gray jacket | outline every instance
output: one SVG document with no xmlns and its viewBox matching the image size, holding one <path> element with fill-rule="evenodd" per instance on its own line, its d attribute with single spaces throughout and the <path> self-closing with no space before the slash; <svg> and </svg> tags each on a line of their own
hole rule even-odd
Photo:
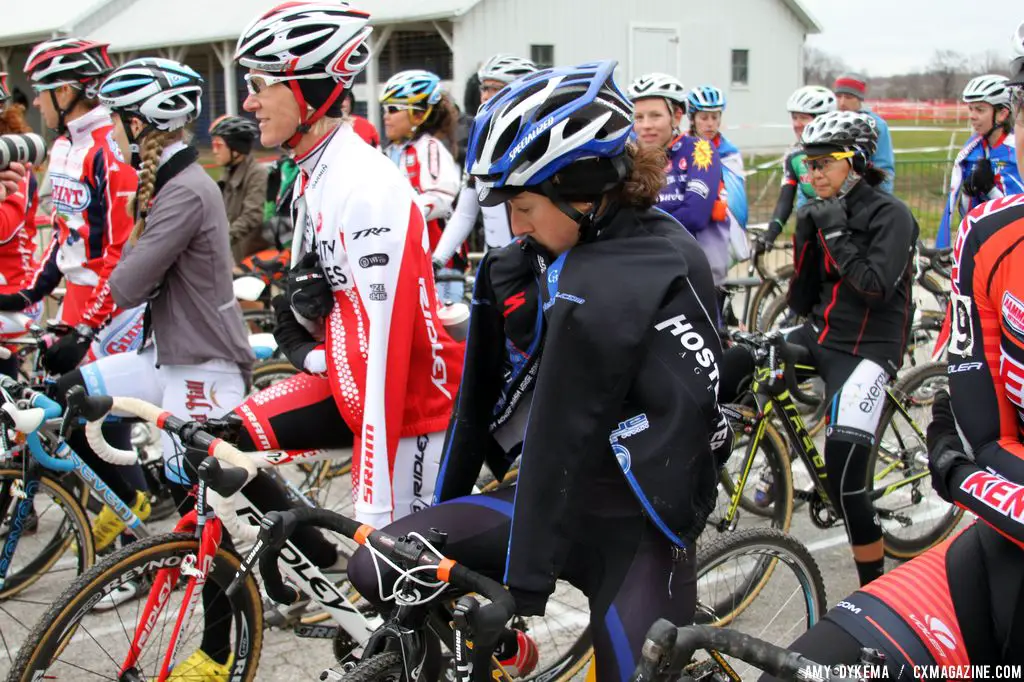
<svg viewBox="0 0 1024 682">
<path fill-rule="evenodd" d="M 126 244 L 122 258 L 108 280 L 115 301 L 121 308 L 132 308 L 149 300 L 152 329 L 157 342 L 157 362 L 162 365 L 195 365 L 211 360 L 235 361 L 247 378 L 255 358 L 249 344 L 240 308 L 232 289 L 232 265 L 228 223 L 221 193 L 217 185 L 198 164 L 193 163 L 171 179 L 158 192 L 148 215 L 144 232 L 135 245 Z"/>
</svg>

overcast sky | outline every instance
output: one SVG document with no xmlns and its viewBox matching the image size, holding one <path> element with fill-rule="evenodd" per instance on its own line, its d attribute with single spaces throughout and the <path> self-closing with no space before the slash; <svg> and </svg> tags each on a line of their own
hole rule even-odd
<svg viewBox="0 0 1024 682">
<path fill-rule="evenodd" d="M 1024 4 L 1015 0 L 1007 4 L 951 0 L 802 0 L 803 4 L 815 17 L 823 27 L 822 33 L 808 37 L 808 44 L 840 57 L 850 66 L 873 75 L 889 75 L 923 69 L 937 49 L 950 49 L 970 55 L 979 54 L 992 50 L 1009 60 L 1010 37 L 1018 21 L 1024 20 Z"/>
</svg>

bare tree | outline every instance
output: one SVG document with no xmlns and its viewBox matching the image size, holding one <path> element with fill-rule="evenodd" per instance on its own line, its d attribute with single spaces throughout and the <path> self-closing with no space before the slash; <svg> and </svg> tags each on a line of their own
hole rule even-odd
<svg viewBox="0 0 1024 682">
<path fill-rule="evenodd" d="M 936 89 L 935 96 L 940 99 L 955 99 L 960 93 L 960 86 L 961 75 L 968 70 L 968 59 L 961 53 L 951 50 L 936 50 L 928 69 L 928 73 L 932 76 Z"/>
<path fill-rule="evenodd" d="M 1009 71 L 1009 63 L 1003 50 L 991 50 L 975 55 L 971 61 L 971 70 L 979 74 L 999 74 L 1008 75 Z"/>
<path fill-rule="evenodd" d="M 828 87 L 832 87 L 835 78 L 849 69 L 842 59 L 814 47 L 804 46 L 804 83 L 808 85 L 822 85 Z"/>
</svg>

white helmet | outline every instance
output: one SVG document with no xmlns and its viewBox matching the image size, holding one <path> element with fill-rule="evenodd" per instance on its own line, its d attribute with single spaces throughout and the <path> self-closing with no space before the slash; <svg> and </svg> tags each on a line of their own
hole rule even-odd
<svg viewBox="0 0 1024 682">
<path fill-rule="evenodd" d="M 1012 76 L 1010 82 L 1011 85 L 1018 86 L 1024 85 L 1024 21 L 1017 28 L 1011 39 L 1011 70 Z"/>
<path fill-rule="evenodd" d="M 99 97 L 102 103 L 114 112 L 124 112 L 140 117 L 158 130 L 171 131 L 181 128 L 200 115 L 203 78 L 191 68 L 173 60 L 158 58 L 142 58 L 129 61 L 112 72 L 100 86 Z"/>
<path fill-rule="evenodd" d="M 648 98 L 663 98 L 677 103 L 685 109 L 686 105 L 687 93 L 682 83 L 673 76 L 662 73 L 652 73 L 641 76 L 632 82 L 627 90 L 627 95 L 631 101 Z"/>
<path fill-rule="evenodd" d="M 962 97 L 962 101 L 969 104 L 981 102 L 996 106 L 1008 107 L 1010 102 L 1009 91 L 1007 84 L 1009 79 L 1005 76 L 994 74 L 988 74 L 973 78 L 965 86 Z"/>
<path fill-rule="evenodd" d="M 794 91 L 787 101 L 787 110 L 791 113 L 802 113 L 816 116 L 837 110 L 836 97 L 832 90 L 821 86 L 804 86 Z"/>
<path fill-rule="evenodd" d="M 243 66 L 262 71 L 312 77 L 329 76 L 348 87 L 369 61 L 370 53 L 366 41 L 372 30 L 367 24 L 371 16 L 366 12 L 356 9 L 345 2 L 284 2 L 254 20 L 242 33 L 237 43 L 234 59 Z"/>
<path fill-rule="evenodd" d="M 480 81 L 491 80 L 507 84 L 523 76 L 534 73 L 539 69 L 532 60 L 505 54 L 497 54 L 490 58 L 479 70 L 477 75 Z"/>
</svg>

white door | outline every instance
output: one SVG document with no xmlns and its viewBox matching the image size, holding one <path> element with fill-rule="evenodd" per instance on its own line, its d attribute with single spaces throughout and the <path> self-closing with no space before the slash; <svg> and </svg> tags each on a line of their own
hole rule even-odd
<svg viewBox="0 0 1024 682">
<path fill-rule="evenodd" d="M 649 72 L 662 72 L 677 76 L 679 68 L 679 51 L 680 41 L 678 25 L 668 24 L 648 24 L 630 23 L 630 81 Z"/>
</svg>

